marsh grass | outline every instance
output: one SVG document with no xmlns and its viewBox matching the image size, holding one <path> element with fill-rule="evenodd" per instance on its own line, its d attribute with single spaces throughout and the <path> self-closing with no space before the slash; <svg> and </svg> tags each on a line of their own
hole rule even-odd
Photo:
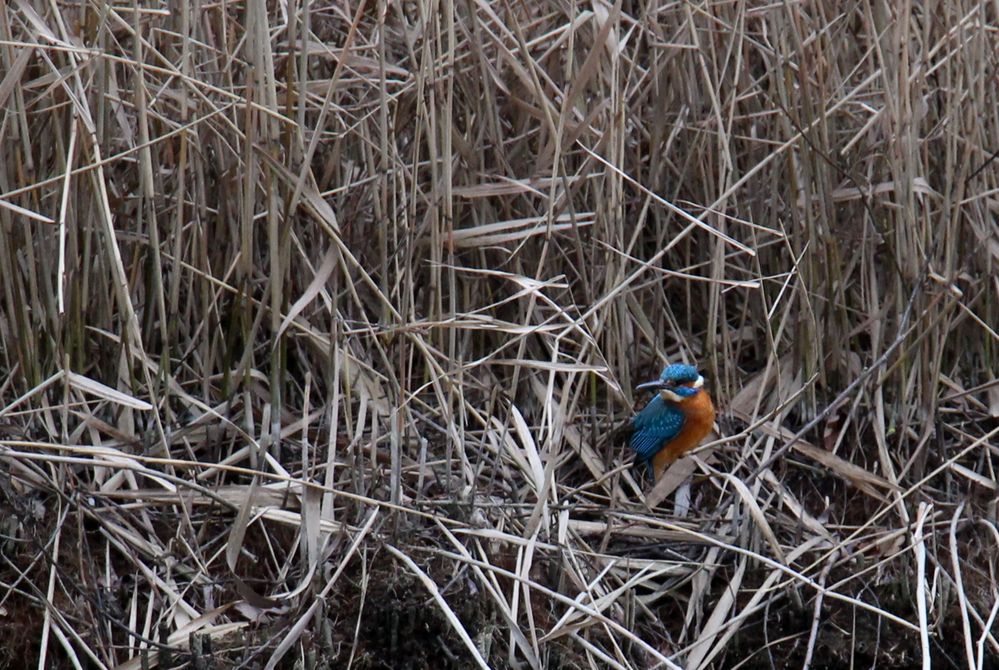
<svg viewBox="0 0 999 670">
<path fill-rule="evenodd" d="M 759 667 L 900 666 L 946 659 L 961 667 L 991 667 L 999 656 L 996 505 L 999 150 L 998 9 L 994 3 L 510 2 L 203 2 L 146 5 L 15 1 L 0 5 L 0 543 L 0 624 L 5 640 L 0 667 L 415 667 Z M 718 438 L 673 468 L 654 490 L 627 468 L 629 453 L 606 437 L 642 402 L 633 386 L 678 359 L 699 363 L 719 407 Z"/>
</svg>

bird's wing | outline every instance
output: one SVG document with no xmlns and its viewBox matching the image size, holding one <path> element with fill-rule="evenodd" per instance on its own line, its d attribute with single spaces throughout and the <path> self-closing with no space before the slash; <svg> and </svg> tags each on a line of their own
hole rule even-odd
<svg viewBox="0 0 999 670">
<path fill-rule="evenodd" d="M 683 412 L 678 408 L 665 402 L 658 394 L 632 420 L 633 431 L 630 441 L 630 446 L 637 454 L 640 459 L 648 461 L 663 447 L 664 443 L 674 438 L 682 430 L 685 420 Z"/>
</svg>

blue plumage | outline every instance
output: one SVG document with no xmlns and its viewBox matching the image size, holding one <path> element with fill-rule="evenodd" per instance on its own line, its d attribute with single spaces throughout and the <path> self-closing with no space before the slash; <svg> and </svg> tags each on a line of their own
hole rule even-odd
<svg viewBox="0 0 999 670">
<path fill-rule="evenodd" d="M 650 465 L 653 458 L 662 448 L 682 431 L 685 421 L 685 414 L 680 408 L 658 394 L 632 420 L 632 434 L 629 443 L 640 461 Z M 657 389 L 668 389 L 673 395 L 684 399 L 694 396 L 700 390 L 683 385 L 696 383 L 700 375 L 695 367 L 680 362 L 665 366 L 658 380 L 639 385 L 638 389 L 652 388 Z"/>
<path fill-rule="evenodd" d="M 685 384 L 695 382 L 699 376 L 697 369 L 693 366 L 681 363 L 674 363 L 665 367 L 662 372 L 660 378 L 661 382 L 670 382 L 674 384 Z"/>
<path fill-rule="evenodd" d="M 658 393 L 632 420 L 633 431 L 630 440 L 630 446 L 637 454 L 639 459 L 648 463 L 664 444 L 678 435 L 682 429 L 685 421 L 685 415 L 679 408 L 674 405 L 666 403 Z"/>
<path fill-rule="evenodd" d="M 636 462 L 646 464 L 652 480 L 656 479 L 664 468 L 686 452 L 696 447 L 710 430 L 714 420 L 715 412 L 711 399 L 703 389 L 704 381 L 695 367 L 680 362 L 664 367 L 658 379 L 637 385 L 636 390 L 656 390 L 656 395 L 630 422 L 631 435 L 629 445 L 636 453 Z"/>
</svg>

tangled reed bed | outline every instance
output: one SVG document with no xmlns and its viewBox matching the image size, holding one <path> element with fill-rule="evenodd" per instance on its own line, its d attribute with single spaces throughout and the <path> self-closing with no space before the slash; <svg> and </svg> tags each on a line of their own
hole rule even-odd
<svg viewBox="0 0 999 670">
<path fill-rule="evenodd" d="M 994 3 L 448 2 L 81 4 L 20 0 L 0 6 L 0 559 L 0 667 L 637 667 L 901 667 L 929 661 L 992 668 L 998 658 L 995 495 L 999 173 L 998 10 Z M 719 438 L 676 466 L 654 489 L 627 469 L 628 454 L 608 437 L 641 400 L 631 390 L 668 360 L 697 360 L 719 405 Z"/>
</svg>

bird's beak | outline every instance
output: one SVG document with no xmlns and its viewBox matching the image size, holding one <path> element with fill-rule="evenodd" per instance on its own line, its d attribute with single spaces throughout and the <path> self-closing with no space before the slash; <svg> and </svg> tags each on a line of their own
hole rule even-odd
<svg viewBox="0 0 999 670">
<path fill-rule="evenodd" d="M 654 380 L 643 383 L 636 386 L 636 390 L 653 389 L 651 388 L 657 389 L 661 388 L 665 385 L 663 381 L 659 379 Z"/>
</svg>

